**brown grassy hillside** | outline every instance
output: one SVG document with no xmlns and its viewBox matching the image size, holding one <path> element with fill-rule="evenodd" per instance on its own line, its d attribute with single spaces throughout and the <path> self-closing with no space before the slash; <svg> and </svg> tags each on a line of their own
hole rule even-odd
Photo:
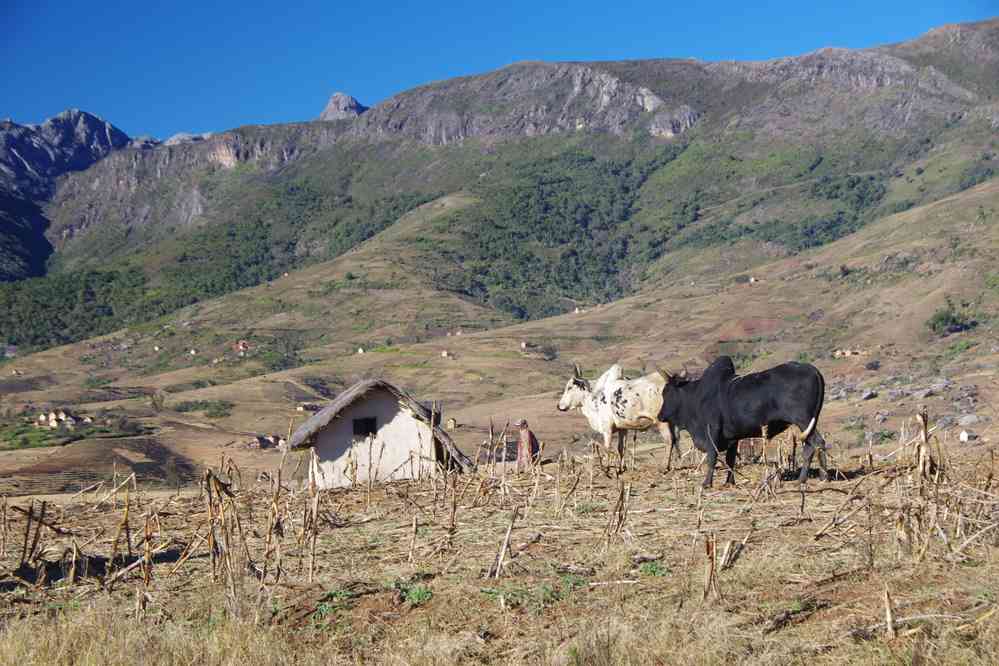
<svg viewBox="0 0 999 666">
<path fill-rule="evenodd" d="M 732 354 L 742 370 L 759 369 L 794 358 L 811 360 L 826 374 L 828 389 L 823 427 L 841 452 L 872 436 L 879 440 L 922 401 L 951 428 L 963 416 L 978 415 L 974 429 L 988 441 L 992 436 L 995 346 L 992 319 L 997 311 L 996 245 L 999 240 L 999 183 L 993 181 L 932 204 L 887 217 L 853 235 L 814 251 L 774 258 L 767 243 L 744 241 L 717 249 L 681 252 L 660 264 L 653 282 L 639 295 L 611 303 L 584 306 L 584 312 L 513 325 L 487 310 L 424 286 L 433 261 L 433 244 L 398 242 L 411 233 L 430 240 L 435 216 L 469 201 L 460 195 L 431 203 L 340 259 L 288 275 L 272 283 L 205 303 L 153 324 L 23 358 L 4 366 L 4 402 L 8 409 L 69 404 L 84 412 L 112 408 L 134 416 L 166 448 L 180 447 L 196 466 L 215 459 L 223 446 L 243 441 L 249 433 L 285 433 L 290 423 L 305 419 L 295 406 L 302 401 L 322 402 L 324 390 L 334 392 L 361 377 L 381 375 L 408 387 L 423 399 L 437 399 L 462 424 L 455 437 L 466 450 L 475 450 L 491 417 L 500 423 L 525 416 L 548 446 L 585 446 L 588 428 L 581 416 L 557 414 L 553 407 L 574 360 L 592 377 L 616 361 L 633 374 L 659 367 L 698 369 L 720 353 Z M 966 332 L 940 336 L 926 324 L 949 301 L 955 315 L 978 324 Z M 210 418 L 202 411 L 179 413 L 172 408 L 191 400 L 232 402 L 229 414 Z M 38 449 L 29 454 L 58 460 L 79 443 L 63 449 Z M 144 394 L 163 391 L 166 409 L 156 414 Z M 231 346 L 238 339 L 249 339 L 253 350 L 240 359 Z M 7 471 L 22 469 L 19 455 L 0 453 Z M 843 359 L 831 358 L 837 347 L 861 351 L 864 355 Z M 265 454 L 243 451 L 238 456 L 249 465 Z M 73 487 L 60 480 L 53 489 Z"/>
</svg>

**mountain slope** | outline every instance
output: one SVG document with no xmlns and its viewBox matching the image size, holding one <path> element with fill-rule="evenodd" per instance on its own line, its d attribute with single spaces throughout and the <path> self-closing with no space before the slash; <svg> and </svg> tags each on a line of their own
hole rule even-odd
<svg viewBox="0 0 999 666">
<path fill-rule="evenodd" d="M 600 301 L 625 295 L 671 272 L 675 254 L 750 240 L 750 264 L 774 253 L 792 253 L 851 233 L 881 216 L 938 199 L 988 179 L 999 170 L 988 69 L 999 51 L 995 20 L 930 34 L 905 44 L 859 50 L 825 49 L 802 56 L 750 63 L 655 60 L 596 63 L 519 63 L 494 72 L 421 86 L 366 109 L 346 96 L 334 97 L 331 121 L 232 130 L 189 141 L 115 151 L 89 168 L 61 178 L 53 200 L 37 212 L 57 253 L 47 262 L 54 280 L 83 284 L 87 270 L 127 289 L 97 289 L 140 304 L 147 317 L 274 277 L 291 267 L 333 259 L 387 226 L 409 209 L 441 194 L 473 191 L 479 203 L 438 222 L 436 253 L 458 268 L 435 277 L 435 286 L 519 316 L 533 317 L 563 312 L 576 301 Z M 41 302 L 64 287 L 0 287 L 0 299 Z M 117 315 L 51 344 L 138 320 Z M 99 313 L 115 309 L 112 302 L 93 302 Z M 37 255 L 12 253 L 21 266 Z M 138 281 L 140 299 L 128 291 Z"/>
<path fill-rule="evenodd" d="M 472 196 L 449 197 L 425 205 L 338 259 L 308 268 L 273 282 L 199 304 L 152 324 L 27 356 L 9 364 L 23 374 L 0 378 L 0 391 L 8 408 L 77 405 L 85 414 L 112 407 L 156 428 L 155 441 L 201 464 L 216 461 L 220 449 L 250 432 L 281 433 L 305 417 L 295 409 L 300 402 L 319 402 L 362 376 L 386 376 L 413 390 L 420 398 L 441 400 L 461 425 L 453 435 L 467 452 L 474 453 L 489 422 L 526 417 L 551 452 L 564 446 L 585 448 L 587 428 L 581 416 L 558 414 L 554 405 L 575 360 L 590 377 L 618 361 L 632 374 L 661 367 L 698 369 L 719 353 L 731 354 L 744 372 L 795 358 L 816 363 L 827 379 L 827 399 L 821 426 L 836 460 L 866 453 L 866 437 L 888 437 L 924 403 L 946 439 L 955 437 L 958 418 L 976 417 L 975 433 L 990 441 L 997 435 L 990 406 L 996 397 L 994 328 L 999 314 L 999 181 L 993 180 L 931 203 L 878 219 L 854 234 L 793 256 L 770 258 L 744 272 L 746 244 L 675 253 L 677 279 L 666 278 L 632 296 L 570 314 L 513 324 L 465 301 L 421 286 L 432 270 L 412 240 L 434 235 L 437 222 L 476 206 Z M 232 402 L 231 415 L 214 418 L 177 410 L 192 401 Z M 942 335 L 929 326 L 942 310 L 975 324 L 968 330 Z M 246 471 L 267 467 L 273 460 L 256 452 L 227 447 Z M 145 392 L 166 391 L 165 409 L 158 413 L 148 409 Z M 241 358 L 232 344 L 241 338 L 250 342 L 250 353 Z M 833 349 L 860 351 L 860 356 L 834 358 Z M 61 449 L 50 452 L 51 468 L 64 455 Z M 4 472 L 19 459 L 0 456 Z"/>
</svg>

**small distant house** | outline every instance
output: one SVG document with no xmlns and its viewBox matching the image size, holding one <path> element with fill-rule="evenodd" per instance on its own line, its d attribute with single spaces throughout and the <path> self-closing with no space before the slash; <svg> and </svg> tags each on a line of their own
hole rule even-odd
<svg viewBox="0 0 999 666">
<path fill-rule="evenodd" d="M 0 346 L 3 351 L 3 356 L 8 359 L 17 357 L 18 351 L 18 347 L 14 345 L 7 344 Z"/>
<path fill-rule="evenodd" d="M 440 467 L 470 471 L 474 465 L 455 445 L 452 439 L 440 426 L 440 412 L 432 415 L 430 409 L 404 390 L 384 380 L 374 379 L 359 382 L 348 388 L 296 430 L 289 443 L 291 449 L 314 448 L 317 457 L 310 467 L 310 476 L 320 488 L 344 487 L 369 480 L 384 481 L 426 477 L 437 473 Z"/>
</svg>

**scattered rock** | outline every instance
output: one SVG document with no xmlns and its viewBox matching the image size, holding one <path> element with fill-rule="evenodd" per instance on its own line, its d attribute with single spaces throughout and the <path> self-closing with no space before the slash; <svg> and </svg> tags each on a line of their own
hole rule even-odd
<svg viewBox="0 0 999 666">
<path fill-rule="evenodd" d="M 873 390 L 866 390 L 861 396 L 861 400 L 865 401 L 870 400 L 877 397 L 878 395 L 877 391 Z"/>
<path fill-rule="evenodd" d="M 930 388 L 940 392 L 944 391 L 950 388 L 953 384 L 953 382 L 943 377 L 938 377 L 933 379 Z"/>
<path fill-rule="evenodd" d="M 864 367 L 868 370 L 873 371 L 879 370 L 881 365 L 879 360 L 873 360 L 866 363 Z"/>
<path fill-rule="evenodd" d="M 965 428 L 978 424 L 981 420 L 977 415 L 973 414 L 969 414 L 963 416 L 958 419 L 958 425 Z"/>
</svg>

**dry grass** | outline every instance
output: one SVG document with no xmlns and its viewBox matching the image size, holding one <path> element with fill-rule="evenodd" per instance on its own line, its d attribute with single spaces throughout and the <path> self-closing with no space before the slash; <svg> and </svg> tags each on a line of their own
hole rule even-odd
<svg viewBox="0 0 999 666">
<path fill-rule="evenodd" d="M 249 483 L 228 460 L 206 478 L 203 496 L 145 497 L 129 482 L 114 493 L 79 498 L 62 505 L 31 505 L 32 523 L 10 503 L 4 510 L 0 595 L 3 630 L 0 664 L 110 664 L 142 662 L 153 664 L 299 664 L 371 661 L 402 664 L 479 663 L 669 664 L 843 662 L 997 663 L 999 656 L 998 588 L 999 504 L 992 453 L 973 464 L 949 465 L 931 440 L 936 468 L 927 480 L 913 472 L 912 457 L 872 470 L 846 470 L 853 478 L 825 485 L 813 481 L 803 499 L 795 483 L 760 486 L 769 471 L 760 466 L 743 465 L 738 488 L 699 492 L 700 471 L 690 467 L 664 475 L 660 459 L 643 455 L 620 480 L 598 473 L 590 487 L 587 459 L 570 459 L 516 476 L 458 475 L 375 487 L 369 506 L 367 487 L 317 493 L 280 486 L 272 479 Z M 713 568 L 705 555 L 705 541 L 717 544 Z"/>
</svg>

